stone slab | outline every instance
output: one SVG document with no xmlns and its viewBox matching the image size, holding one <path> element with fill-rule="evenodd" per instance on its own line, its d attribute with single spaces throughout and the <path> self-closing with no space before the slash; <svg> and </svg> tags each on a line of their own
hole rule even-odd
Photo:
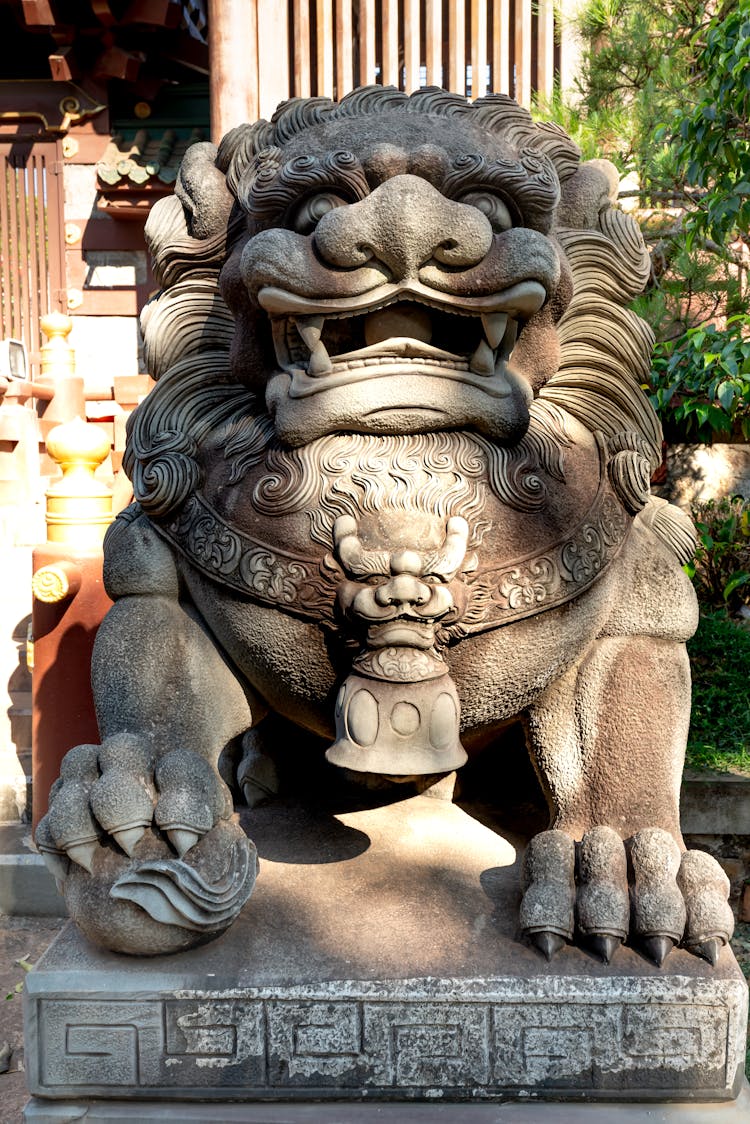
<svg viewBox="0 0 750 1124">
<path fill-rule="evenodd" d="M 50 916 L 64 917 L 67 913 L 64 901 L 58 892 L 54 881 L 40 855 L 26 854 L 0 855 L 0 915 L 33 917 Z"/>
<path fill-rule="evenodd" d="M 58 891 L 53 877 L 39 854 L 31 850 L 31 828 L 29 824 L 19 823 L 0 824 L 0 916 L 51 917 L 63 917 L 67 915 L 65 903 Z"/>
<path fill-rule="evenodd" d="M 534 1096 L 600 1100 L 733 1100 L 742 1078 L 748 991 L 730 950 L 724 949 L 717 968 L 676 949 L 660 971 L 631 948 L 620 949 L 609 966 L 570 946 L 549 963 L 517 939 L 518 859 L 523 841 L 496 833 L 452 803 L 423 795 L 374 809 L 308 812 L 291 803 L 253 812 L 248 825 L 262 859 L 256 891 L 233 929 L 209 946 L 177 956 L 136 960 L 92 948 L 70 924 L 26 979 L 27 1069 L 30 1092 L 40 1098 L 152 1101 L 383 1100 L 497 1100 Z"/>
<path fill-rule="evenodd" d="M 182 1104 L 82 1101 L 61 1103 L 31 1099 L 23 1119 L 48 1124 L 67 1124 L 74 1121 L 86 1121 L 90 1124 L 117 1124 L 134 1120 L 141 1124 L 299 1124 L 746 1124 L 750 1118 L 750 1088 L 746 1081 L 736 1101 L 704 1104 L 686 1102 L 647 1106 L 627 1103 L 560 1103 L 540 1102 L 489 1104 L 360 1104 L 356 1105 L 326 1104 Z"/>
<path fill-rule="evenodd" d="M 750 778 L 736 774 L 722 774 L 689 772 L 683 778 L 680 804 L 682 829 L 685 834 L 700 835 L 750 835 Z"/>
</svg>

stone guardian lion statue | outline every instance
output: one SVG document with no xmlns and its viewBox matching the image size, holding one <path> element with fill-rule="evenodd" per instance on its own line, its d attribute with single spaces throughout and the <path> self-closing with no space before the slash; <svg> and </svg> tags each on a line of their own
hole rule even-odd
<svg viewBox="0 0 750 1124">
<path fill-rule="evenodd" d="M 195 144 L 185 156 L 174 196 L 156 204 L 146 232 L 161 289 L 143 313 L 146 361 L 158 385 L 132 417 L 125 463 L 137 500 L 111 527 L 105 543 L 105 585 L 115 603 L 98 633 L 92 676 L 102 743 L 68 752 L 36 841 L 61 882 L 70 913 L 90 939 L 121 952 L 175 952 L 211 939 L 231 924 L 250 895 L 258 868 L 255 849 L 233 815 L 235 795 L 253 802 L 276 786 L 274 722 L 282 719 L 320 767 L 369 784 L 428 784 L 488 751 L 509 720 L 522 718 L 531 758 L 550 810 L 550 828 L 531 839 L 524 860 L 520 928 L 548 958 L 568 940 L 587 944 L 608 962 L 622 941 L 636 943 L 659 965 L 678 942 L 714 963 L 733 929 L 725 876 L 708 854 L 684 850 L 677 802 L 691 704 L 686 642 L 697 625 L 696 599 L 681 566 L 693 553 L 693 530 L 686 516 L 648 492 L 662 444 L 658 421 L 643 392 L 653 340 L 648 326 L 627 308 L 649 277 L 649 260 L 635 221 L 614 207 L 617 177 L 605 161 L 584 162 L 568 135 L 497 94 L 473 102 L 433 88 L 412 95 L 374 86 L 333 102 L 324 98 L 288 100 L 271 119 L 235 128 L 219 145 Z"/>
</svg>

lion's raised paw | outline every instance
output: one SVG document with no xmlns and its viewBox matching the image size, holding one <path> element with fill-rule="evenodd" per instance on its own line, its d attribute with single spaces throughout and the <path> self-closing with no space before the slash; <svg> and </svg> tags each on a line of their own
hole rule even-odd
<svg viewBox="0 0 750 1124">
<path fill-rule="evenodd" d="M 619 945 L 628 940 L 660 967 L 670 951 L 678 944 L 716 965 L 721 950 L 733 934 L 734 918 L 728 902 L 729 882 L 717 861 L 703 851 L 681 851 L 671 834 L 659 828 L 643 829 L 624 843 L 617 832 L 604 825 L 589 830 L 578 845 L 562 830 L 548 830 L 531 839 L 523 863 L 520 921 L 524 933 L 549 960 L 568 941 L 588 947 L 609 964 Z"/>
</svg>

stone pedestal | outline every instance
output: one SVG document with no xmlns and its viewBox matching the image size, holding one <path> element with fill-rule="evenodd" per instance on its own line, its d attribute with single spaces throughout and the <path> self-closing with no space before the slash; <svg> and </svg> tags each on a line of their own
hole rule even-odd
<svg viewBox="0 0 750 1124">
<path fill-rule="evenodd" d="M 447 1120 L 557 1122 L 579 1119 L 584 1106 L 546 1102 L 597 1102 L 592 1120 L 655 1121 L 738 1124 L 750 1115 L 747 1093 L 741 1091 L 747 1009 L 747 988 L 730 950 L 724 949 L 717 969 L 681 950 L 671 953 L 661 971 L 628 947 L 618 951 L 609 967 L 577 948 L 564 948 L 551 964 L 517 940 L 518 854 L 524 841 L 498 834 L 450 803 L 425 794 L 375 809 L 309 813 L 289 802 L 251 813 L 246 826 L 259 848 L 261 869 L 254 895 L 234 928 L 209 946 L 178 956 L 136 960 L 94 949 L 69 925 L 27 979 L 27 1067 L 30 1092 L 28 1120 L 350 1121 L 354 1109 L 308 1102 L 385 1102 L 357 1109 L 356 1120 Z M 297 1107 L 245 1102 L 295 1102 Z"/>
</svg>

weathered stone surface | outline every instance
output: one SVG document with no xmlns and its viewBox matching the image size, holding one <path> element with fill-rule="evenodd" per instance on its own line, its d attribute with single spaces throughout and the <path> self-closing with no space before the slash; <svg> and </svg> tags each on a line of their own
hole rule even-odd
<svg viewBox="0 0 750 1124">
<path fill-rule="evenodd" d="M 95 949 L 70 925 L 27 979 L 27 1070 L 31 1093 L 57 1098 L 229 1099 L 330 1097 L 485 1098 L 530 1094 L 547 1097 L 732 1100 L 744 1060 L 746 987 L 730 951 L 723 950 L 717 969 L 679 949 L 671 953 L 662 972 L 629 947 L 619 948 L 609 966 L 571 945 L 562 949 L 553 967 L 517 937 L 518 840 L 501 836 L 446 801 L 420 796 L 376 809 L 312 813 L 295 804 L 251 813 L 262 864 L 256 892 L 231 932 L 200 950 L 140 962 Z"/>
<path fill-rule="evenodd" d="M 581 1120 L 587 1124 L 745 1124 L 750 1110 L 750 1088 L 746 1083 L 740 1097 L 731 1103 L 705 1104 L 686 1102 L 643 1106 L 625 1102 L 564 1104 L 560 1103 L 518 1102 L 488 1105 L 474 1104 L 411 1103 L 346 1106 L 329 1103 L 297 1103 L 283 1105 L 192 1104 L 169 1105 L 158 1102 L 110 1102 L 76 1101 L 63 1107 L 34 1098 L 27 1108 L 25 1119 L 55 1124 L 86 1120 L 92 1124 L 101 1124 L 132 1120 L 142 1124 L 160 1124 L 171 1121 L 175 1124 L 235 1124 L 355 1124 L 407 1124 L 580 1124 Z"/>
<path fill-rule="evenodd" d="M 659 964 L 686 932 L 694 952 L 715 960 L 732 931 L 723 877 L 713 860 L 683 865 L 677 794 L 689 719 L 689 669 L 684 643 L 696 626 L 697 602 L 681 566 L 692 551 L 693 529 L 685 514 L 649 494 L 650 473 L 661 462 L 660 424 L 641 388 L 649 369 L 651 332 L 628 307 L 649 276 L 649 258 L 636 222 L 612 206 L 618 175 L 607 161 L 582 162 L 574 142 L 500 94 L 475 102 L 433 88 L 410 95 L 375 87 L 352 92 L 337 105 L 322 99 L 286 103 L 269 122 L 241 125 L 215 146 L 199 144 L 186 155 L 173 197 L 154 207 L 146 230 L 161 291 L 143 313 L 145 359 L 158 384 L 133 416 L 124 461 L 138 499 L 108 535 L 106 573 L 114 605 L 98 633 L 92 676 L 103 745 L 69 753 L 37 839 L 83 932 L 111 949 L 139 954 L 169 953 L 214 938 L 234 921 L 253 887 L 252 848 L 233 820 L 232 796 L 271 797 L 296 745 L 318 767 L 312 790 L 332 784 L 326 763 L 374 785 L 447 775 L 483 753 L 502 754 L 499 733 L 507 720 L 523 718 L 532 760 L 549 804 L 551 831 L 530 848 L 521 923 L 547 956 L 581 934 L 607 960 L 628 931 L 625 878 L 603 893 L 604 866 L 591 849 L 577 884 L 575 844 L 594 828 L 611 828 L 615 868 L 634 875 L 632 932 Z M 285 737 L 259 734 L 267 715 Z"/>
<path fill-rule="evenodd" d="M 683 779 L 681 799 L 681 818 L 684 832 L 696 835 L 739 835 L 750 836 L 750 778 L 735 774 L 715 774 L 708 772 L 688 772 Z"/>
</svg>

